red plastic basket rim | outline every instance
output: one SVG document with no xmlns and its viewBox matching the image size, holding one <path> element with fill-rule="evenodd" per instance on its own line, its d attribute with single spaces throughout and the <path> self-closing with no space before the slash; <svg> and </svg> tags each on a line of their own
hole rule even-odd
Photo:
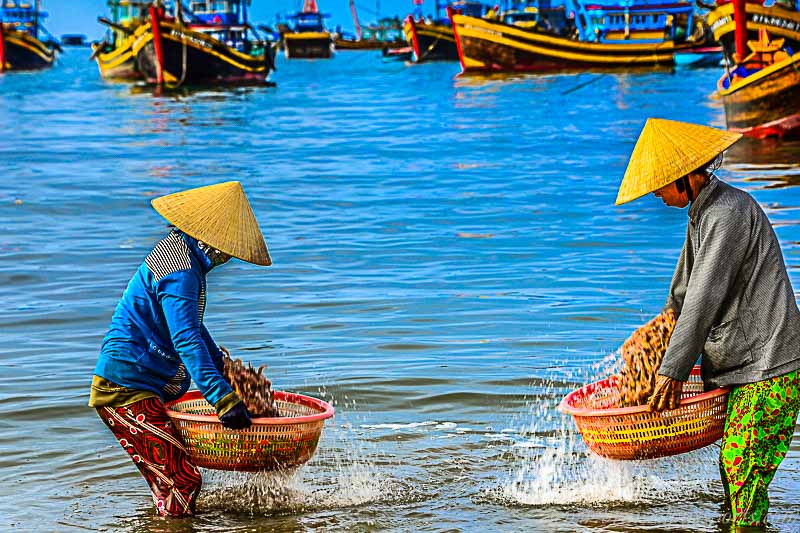
<svg viewBox="0 0 800 533">
<path fill-rule="evenodd" d="M 572 416 L 591 417 L 618 416 L 625 415 L 633 415 L 650 412 L 649 408 L 646 404 L 638 406 L 615 408 L 602 409 L 576 408 L 571 405 L 576 396 L 587 394 L 593 389 L 601 385 L 606 385 L 616 376 L 612 376 L 603 380 L 593 383 L 587 385 L 571 392 L 564 397 L 560 403 L 559 410 Z M 686 406 L 701 402 L 727 394 L 729 391 L 729 387 L 722 387 L 687 398 L 681 400 L 679 407 Z M 691 370 L 691 375 L 700 375 L 701 371 L 701 367 L 697 365 Z"/>
<path fill-rule="evenodd" d="M 291 417 L 280 417 L 274 418 L 268 417 L 252 418 L 252 424 L 257 425 L 287 425 L 313 422 L 327 419 L 334 416 L 335 410 L 331 405 L 322 400 L 299 394 L 275 390 L 274 395 L 276 400 L 303 405 L 322 410 L 322 412 L 310 415 Z M 173 410 L 169 407 L 181 402 L 204 399 L 199 390 L 191 390 L 178 399 L 166 403 L 166 410 L 169 417 L 182 420 L 210 423 L 219 423 L 219 418 L 215 415 L 205 415 L 184 413 Z"/>
</svg>

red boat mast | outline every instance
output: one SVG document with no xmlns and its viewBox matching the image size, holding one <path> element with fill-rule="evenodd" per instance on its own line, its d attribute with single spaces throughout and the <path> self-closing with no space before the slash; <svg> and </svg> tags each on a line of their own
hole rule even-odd
<svg viewBox="0 0 800 533">
<path fill-rule="evenodd" d="M 359 42 L 362 38 L 362 29 L 359 22 L 357 14 L 355 2 L 354 0 L 349 1 L 351 11 L 353 18 L 357 39 Z"/>
</svg>

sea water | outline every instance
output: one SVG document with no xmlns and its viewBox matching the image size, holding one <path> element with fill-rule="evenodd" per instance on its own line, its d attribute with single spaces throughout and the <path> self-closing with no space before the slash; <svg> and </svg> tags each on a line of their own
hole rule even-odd
<svg viewBox="0 0 800 533">
<path fill-rule="evenodd" d="M 685 233 L 687 215 L 650 197 L 619 208 L 613 205 L 626 162 L 646 117 L 657 116 L 724 127 L 723 106 L 713 95 L 718 70 L 461 78 L 457 64 L 383 65 L 377 53 L 341 53 L 329 61 L 279 61 L 275 88 L 188 90 L 165 94 L 101 80 L 85 49 L 70 49 L 50 72 L 0 75 L 0 529 L 23 531 L 603 531 L 725 531 L 715 447 L 673 459 L 622 464 L 593 457 L 557 406 L 564 394 L 603 375 L 607 359 L 633 330 L 661 310 Z M 210 273 L 206 323 L 216 341 L 255 365 L 267 364 L 275 387 L 331 400 L 337 408 L 310 463 L 287 479 L 206 472 L 197 518 L 169 521 L 156 517 L 146 485 L 130 460 L 86 403 L 99 343 L 128 279 L 167 228 L 148 203 L 156 195 L 232 179 L 243 182 L 275 263 L 266 269 L 234 261 Z M 799 143 L 742 141 L 729 152 L 719 176 L 754 195 L 773 222 L 795 287 L 800 287 Z M 800 441 L 796 441 L 771 486 L 771 531 L 799 531 L 797 494 L 800 489 Z"/>
</svg>

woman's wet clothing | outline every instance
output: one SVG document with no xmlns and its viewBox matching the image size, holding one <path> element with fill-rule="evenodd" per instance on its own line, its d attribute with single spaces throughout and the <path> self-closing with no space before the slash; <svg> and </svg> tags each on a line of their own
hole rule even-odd
<svg viewBox="0 0 800 533">
<path fill-rule="evenodd" d="M 240 400 L 222 375 L 222 353 L 203 324 L 206 296 L 206 275 L 213 266 L 212 262 L 199 248 L 196 240 L 174 229 L 169 235 L 158 243 L 146 258 L 129 283 L 114 313 L 109 330 L 104 339 L 94 374 L 117 385 L 131 390 L 152 392 L 164 401 L 176 399 L 187 391 L 192 379 L 208 402 L 214 405 L 221 416 Z M 89 406 L 96 407 L 103 406 L 92 401 Z"/>
<path fill-rule="evenodd" d="M 800 316 L 776 235 L 765 213 L 750 195 L 712 177 L 690 206 L 686 241 L 673 277 L 667 305 L 675 311 L 678 319 L 658 373 L 685 382 L 698 357 L 702 352 L 702 373 L 706 389 L 731 385 L 726 425 L 720 456 L 721 475 L 736 526 L 763 525 L 766 520 L 768 505 L 767 489 L 791 442 L 800 404 Z"/>
<path fill-rule="evenodd" d="M 240 400 L 222 375 L 223 355 L 203 324 L 206 296 L 206 274 L 215 266 L 193 238 L 174 230 L 154 247 L 130 281 L 115 311 L 103 342 L 92 382 L 89 405 L 93 407 L 129 455 L 150 487 L 159 514 L 176 517 L 192 515 L 202 482 L 200 473 L 187 453 L 181 438 L 166 413 L 164 403 L 184 395 L 193 379 L 207 401 L 216 407 L 218 416 L 228 413 Z"/>
<path fill-rule="evenodd" d="M 194 515 L 196 499 L 199 494 L 202 484 L 201 474 L 190 458 L 178 433 L 165 411 L 164 403 L 158 398 L 152 397 L 137 401 L 123 407 L 97 407 L 97 413 L 114 435 L 121 446 L 128 454 L 150 487 L 154 503 L 160 515 L 178 517 Z"/>
<path fill-rule="evenodd" d="M 777 237 L 766 215 L 751 195 L 712 177 L 690 206 L 686 240 L 673 277 L 667 304 L 675 311 L 678 319 L 658 374 L 685 382 L 698 357 L 702 353 L 703 381 L 710 388 L 759 382 L 800 369 L 800 316 Z"/>
<path fill-rule="evenodd" d="M 734 388 L 729 395 L 728 416 L 721 446 L 720 461 L 721 473 L 734 523 L 741 526 L 760 526 L 765 523 L 769 506 L 768 487 L 778 467 L 788 452 L 800 410 L 800 371 L 795 371 L 786 375 Z"/>
</svg>

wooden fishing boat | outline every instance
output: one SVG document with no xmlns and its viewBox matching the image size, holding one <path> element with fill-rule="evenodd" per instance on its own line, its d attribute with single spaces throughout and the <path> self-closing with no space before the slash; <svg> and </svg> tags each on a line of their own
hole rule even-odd
<svg viewBox="0 0 800 533">
<path fill-rule="evenodd" d="M 724 105 L 728 129 L 756 138 L 777 137 L 800 133 L 800 49 L 787 45 L 785 37 L 773 38 L 768 30 L 762 27 L 758 29 L 758 40 L 752 41 L 747 38 L 750 22 L 745 13 L 745 2 L 741 0 L 734 3 L 735 33 L 735 53 L 731 54 L 736 64 L 727 70 L 718 83 L 718 93 Z"/>
<path fill-rule="evenodd" d="M 4 0 L 0 6 L 0 72 L 11 70 L 33 70 L 46 68 L 53 65 L 55 58 L 56 51 L 60 51 L 60 47 L 56 39 L 49 34 L 40 21 L 48 15 L 41 10 L 40 0 L 36 0 L 35 6 L 25 1 L 9 0 Z"/>
<path fill-rule="evenodd" d="M 403 37 L 401 24 L 398 18 L 382 18 L 376 23 L 362 28 L 359 23 L 356 27 L 356 36 L 349 36 L 342 34 L 337 34 L 334 39 L 334 48 L 337 50 L 382 50 L 406 47 L 408 45 Z"/>
<path fill-rule="evenodd" d="M 290 17 L 294 22 L 292 26 L 292 31 L 283 34 L 283 45 L 286 58 L 326 59 L 332 56 L 332 35 L 324 28 L 323 19 L 326 15 L 319 13 L 315 0 L 305 0 L 303 11 L 295 14 Z"/>
<path fill-rule="evenodd" d="M 269 74 L 274 68 L 274 50 L 265 39 L 251 39 L 250 32 L 256 33 L 247 21 L 246 0 L 203 1 L 192 1 L 192 10 L 184 9 L 178 0 L 173 15 L 168 15 L 163 8 L 152 5 L 148 8 L 148 21 L 135 29 L 132 50 L 137 71 L 150 83 L 180 85 L 184 83 L 195 84 L 264 84 Z"/>
<path fill-rule="evenodd" d="M 382 62 L 405 61 L 410 61 L 412 58 L 413 50 L 409 45 L 404 47 L 396 48 L 384 48 L 382 55 Z"/>
<path fill-rule="evenodd" d="M 710 47 L 694 48 L 677 51 L 674 56 L 674 59 L 676 67 L 696 68 L 705 67 L 717 67 L 723 62 L 723 50 L 721 46 L 708 46 Z"/>
<path fill-rule="evenodd" d="M 341 33 L 334 36 L 333 45 L 335 50 L 382 50 L 386 45 L 385 43 L 375 40 L 366 40 L 362 38 L 360 39 L 353 36 Z"/>
<path fill-rule="evenodd" d="M 480 2 L 460 0 L 452 4 L 442 3 L 436 0 L 435 9 L 435 17 L 426 19 L 422 17 L 421 9 L 407 17 L 404 22 L 403 31 L 405 39 L 413 49 L 415 62 L 436 61 L 457 61 L 459 57 L 452 25 L 449 16 L 441 17 L 441 10 L 450 5 L 461 14 L 466 16 L 481 17 L 483 12 L 483 6 Z"/>
<path fill-rule="evenodd" d="M 431 20 L 427 21 L 423 19 L 416 20 L 410 15 L 405 19 L 404 28 L 404 34 L 408 43 L 413 49 L 415 62 L 436 61 L 458 61 L 458 52 L 452 27 L 448 19 Z"/>
<path fill-rule="evenodd" d="M 111 10 L 111 19 L 99 16 L 97 21 L 109 27 L 103 41 L 92 44 L 92 57 L 97 63 L 101 76 L 106 79 L 133 80 L 142 78 L 141 73 L 137 70 L 133 50 L 133 45 L 136 41 L 135 32 L 138 27 L 146 23 L 147 11 L 150 2 L 143 0 L 109 0 L 109 6 Z"/>
<path fill-rule="evenodd" d="M 770 7 L 764 7 L 761 3 L 745 2 L 742 11 L 742 20 L 747 40 L 757 40 L 759 30 L 766 30 L 770 36 L 785 39 L 784 46 L 789 47 L 795 50 L 800 50 L 800 11 L 786 7 L 776 2 Z M 734 17 L 735 6 L 733 2 L 720 2 L 719 6 L 707 15 L 707 21 L 715 39 L 721 43 L 729 60 L 735 52 L 735 38 L 737 26 Z"/>
<path fill-rule="evenodd" d="M 564 5 L 551 6 L 547 0 L 540 0 L 539 5 L 482 18 L 461 14 L 451 8 L 447 8 L 453 25 L 463 71 L 551 71 L 581 69 L 611 69 L 664 66 L 673 66 L 675 52 L 708 46 L 704 32 L 693 16 L 693 5 L 684 1 L 655 3 L 659 0 L 635 0 L 631 3 L 620 3 L 608 5 L 582 4 L 576 2 L 577 11 L 568 13 Z"/>
</svg>

